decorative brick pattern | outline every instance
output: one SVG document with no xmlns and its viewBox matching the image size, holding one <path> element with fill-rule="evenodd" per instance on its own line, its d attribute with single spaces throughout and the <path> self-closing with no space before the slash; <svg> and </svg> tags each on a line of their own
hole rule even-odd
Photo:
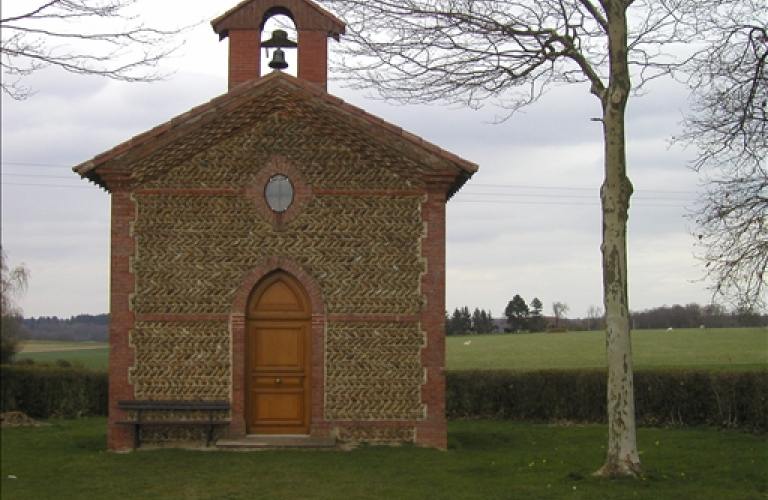
<svg viewBox="0 0 768 500">
<path fill-rule="evenodd" d="M 229 400 L 232 377 L 230 339 L 227 322 L 185 322 L 161 323 L 137 322 L 135 328 L 130 333 L 130 342 L 136 353 L 136 365 L 130 369 L 130 378 L 136 399 L 159 400 Z M 188 418 L 193 420 L 205 417 L 204 412 L 199 414 L 187 411 L 177 415 L 172 412 L 158 412 L 156 418 Z"/>
<path fill-rule="evenodd" d="M 387 444 L 414 443 L 416 440 L 416 433 L 414 427 L 340 427 L 336 429 L 338 441 L 354 444 L 358 443 L 381 444 Z"/>
<path fill-rule="evenodd" d="M 421 360 L 421 351 L 425 344 L 426 336 L 418 323 L 328 323 L 326 337 L 326 394 L 325 419 L 330 420 L 416 420 L 424 418 L 426 409 L 421 400 L 421 390 L 425 380 Z"/>
<path fill-rule="evenodd" d="M 386 314 L 412 315 L 422 313 L 424 297 L 420 290 L 421 278 L 426 271 L 426 265 L 421 255 L 421 240 L 424 230 L 420 214 L 422 198 L 413 196 L 317 196 L 307 200 L 304 210 L 280 232 L 257 215 L 254 206 L 242 195 L 184 195 L 136 194 L 138 217 L 132 229 L 139 248 L 132 264 L 136 279 L 136 294 L 133 300 L 133 310 L 140 314 L 184 313 L 188 314 L 227 313 L 231 310 L 236 285 L 255 264 L 277 254 L 293 259 L 316 279 L 324 296 L 327 313 Z"/>
<path fill-rule="evenodd" d="M 328 112 L 326 105 L 310 100 L 296 89 L 281 84 L 260 91 L 257 98 L 245 102 L 227 113 L 218 116 L 205 126 L 183 136 L 163 149 L 142 159 L 132 170 L 132 179 L 136 189 L 244 189 L 261 166 L 277 155 L 282 156 L 303 174 L 304 179 L 314 189 L 381 190 L 423 190 L 422 176 L 425 166 L 405 157 L 374 138 L 369 128 L 360 128 L 353 117 Z"/>
</svg>

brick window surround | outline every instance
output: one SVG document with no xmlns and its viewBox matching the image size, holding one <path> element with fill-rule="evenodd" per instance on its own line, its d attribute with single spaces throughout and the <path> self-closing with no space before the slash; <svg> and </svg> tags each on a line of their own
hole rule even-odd
<svg viewBox="0 0 768 500">
<path fill-rule="evenodd" d="M 300 214 L 303 207 L 312 194 L 311 186 L 305 182 L 299 170 L 292 165 L 285 157 L 277 155 L 270 158 L 259 172 L 246 187 L 246 197 L 253 202 L 259 216 L 271 224 L 276 231 L 281 231 Z M 291 182 L 294 192 L 293 201 L 284 212 L 275 212 L 269 206 L 265 197 L 265 189 L 267 184 L 272 177 L 279 174 L 284 175 Z"/>
</svg>

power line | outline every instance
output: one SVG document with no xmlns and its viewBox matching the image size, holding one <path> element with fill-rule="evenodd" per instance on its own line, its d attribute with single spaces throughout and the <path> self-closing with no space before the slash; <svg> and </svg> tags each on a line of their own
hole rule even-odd
<svg viewBox="0 0 768 500">
<path fill-rule="evenodd" d="M 577 194 L 565 195 L 550 195 L 536 194 L 514 193 L 494 193 L 465 191 L 461 191 L 457 196 L 493 196 L 516 197 L 528 197 L 547 196 L 559 198 L 577 198 L 592 199 L 595 195 L 581 195 Z M 595 190 L 589 188 L 577 188 L 554 186 L 534 186 L 512 185 L 491 185 L 473 184 L 472 188 L 480 187 L 497 188 L 526 189 L 587 191 L 592 192 Z M 634 193 L 634 200 L 641 198 L 645 200 L 653 199 L 666 200 L 671 198 L 665 197 L 648 198 L 645 194 L 682 194 L 695 195 L 695 192 L 685 191 L 643 190 L 639 190 Z M 50 179 L 75 179 L 74 175 L 60 176 L 57 175 L 17 173 L 3 172 L 2 175 L 8 177 L 20 177 Z"/>
<path fill-rule="evenodd" d="M 452 203 L 518 204 L 541 205 L 600 206 L 598 195 L 595 188 L 509 184 L 494 184 L 472 183 L 469 191 L 460 191 L 454 199 Z M 655 203 L 656 201 L 667 202 L 679 201 L 683 203 L 696 201 L 692 198 L 683 200 L 679 195 L 695 196 L 697 192 L 689 191 L 657 190 L 636 190 L 632 199 L 635 206 L 663 208 L 684 208 L 686 204 L 669 204 Z M 45 184 L 14 182 L 3 182 L 3 184 L 13 186 L 54 188 L 69 189 L 93 189 L 91 185 L 78 185 Z M 45 174 L 8 172 L 2 171 L 3 177 L 19 177 L 41 179 L 61 179 L 76 180 L 74 174 L 65 176 Z M 69 165 L 19 162 L 5 162 L 4 165 L 56 168 L 69 167 Z M 540 193 L 488 192 L 484 189 L 503 190 L 508 189 L 517 190 L 559 191 L 556 193 Z M 482 199 L 464 198 L 467 196 L 482 196 Z M 545 198 L 539 201 L 529 200 L 523 198 Z M 583 203 L 579 200 L 591 200 Z M 574 194 L 563 193 L 569 191 Z"/>
<path fill-rule="evenodd" d="M 25 174 L 9 173 L 3 172 L 2 176 L 13 177 L 26 177 L 31 178 L 64 179 L 75 179 L 74 175 L 65 176 L 61 176 L 40 174 Z"/>
<path fill-rule="evenodd" d="M 580 206 L 586 206 L 599 207 L 600 205 L 599 201 L 595 201 L 594 203 L 586 203 L 562 201 L 557 201 L 555 200 L 549 201 L 499 200 L 460 200 L 456 199 L 451 201 L 451 203 L 478 203 L 514 205 L 528 204 L 537 205 L 557 205 Z M 632 205 L 635 207 L 672 208 L 684 208 L 688 205 L 680 204 L 661 204 L 655 203 L 645 204 L 641 202 L 644 200 L 635 200 Z"/>
<path fill-rule="evenodd" d="M 77 189 L 93 189 L 94 187 L 93 185 L 87 186 L 62 185 L 50 184 L 35 184 L 21 183 L 7 182 L 3 182 L 3 185 L 19 186 L 32 187 L 50 187 L 54 188 Z"/>
<path fill-rule="evenodd" d="M 34 167 L 57 168 L 70 168 L 74 166 L 73 164 L 68 165 L 60 164 L 33 163 L 19 162 L 2 162 L 3 166 L 7 165 L 12 166 L 29 166 Z"/>
<path fill-rule="evenodd" d="M 509 188 L 532 189 L 564 190 L 585 191 L 589 191 L 593 192 L 597 190 L 599 191 L 599 188 L 595 188 L 555 186 L 540 186 L 524 185 L 508 184 L 504 185 L 500 184 L 489 184 L 471 183 L 468 187 L 473 188 L 477 187 L 498 188 Z M 635 193 L 642 192 L 668 193 L 673 194 L 696 194 L 696 191 L 682 191 L 660 190 L 636 190 Z"/>
</svg>

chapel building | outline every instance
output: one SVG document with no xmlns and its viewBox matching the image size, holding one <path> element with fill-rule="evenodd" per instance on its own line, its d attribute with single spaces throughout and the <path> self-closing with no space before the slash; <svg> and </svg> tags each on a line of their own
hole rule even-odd
<svg viewBox="0 0 768 500">
<path fill-rule="evenodd" d="M 78 174 L 111 193 L 109 449 L 122 450 L 141 444 L 185 444 L 205 441 L 206 427 L 182 424 L 212 419 L 217 422 L 213 443 L 247 442 L 248 438 L 291 435 L 330 439 L 338 443 L 407 443 L 444 449 L 448 446 L 445 412 L 445 204 L 476 171 L 477 166 L 327 93 L 328 39 L 343 36 L 345 24 L 309 0 L 246 0 L 211 22 L 216 34 L 229 41 L 229 91 L 74 168 Z M 260 75 L 263 46 L 298 51 L 297 77 L 278 70 Z M 265 21 L 278 14 L 288 16 L 296 25 L 297 42 L 262 33 Z M 146 410 L 142 416 L 126 402 L 191 403 L 189 408 Z M 193 402 L 224 402 L 212 415 L 195 408 Z"/>
</svg>

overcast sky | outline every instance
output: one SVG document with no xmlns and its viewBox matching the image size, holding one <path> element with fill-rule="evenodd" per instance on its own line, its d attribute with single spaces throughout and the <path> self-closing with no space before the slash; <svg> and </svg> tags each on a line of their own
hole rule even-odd
<svg viewBox="0 0 768 500">
<path fill-rule="evenodd" d="M 538 296 L 549 315 L 554 300 L 570 305 L 569 317 L 585 317 L 590 306 L 602 307 L 599 188 L 603 177 L 601 123 L 589 120 L 600 115 L 599 104 L 586 85 L 555 88 L 531 107 L 500 124 L 492 124 L 499 111 L 490 107 L 477 111 L 440 106 L 396 106 L 370 100 L 331 81 L 328 91 L 481 166 L 478 172 L 448 204 L 447 307 L 480 307 L 500 318 L 508 301 L 518 293 L 528 302 Z M 181 25 L 206 20 L 187 34 L 185 45 L 165 65 L 176 72 L 164 83 L 125 84 L 48 69 L 27 78 L 38 92 L 24 102 L 2 97 L 2 244 L 12 266 L 24 262 L 31 272 L 30 287 L 21 304 L 27 317 L 108 313 L 109 255 L 109 194 L 72 173 L 71 167 L 226 91 L 227 43 L 218 41 L 208 22 L 237 3 L 185 1 L 185 12 L 173 20 Z M 707 303 L 709 299 L 685 214 L 695 198 L 700 176 L 685 166 L 691 153 L 669 145 L 687 102 L 685 88 L 659 80 L 644 96 L 631 99 L 627 115 L 629 175 L 635 187 L 629 222 L 630 309 L 637 311 L 666 304 Z M 173 0 L 144 1 L 147 21 L 162 19 Z M 3 2 L 6 11 L 21 0 Z"/>
</svg>

